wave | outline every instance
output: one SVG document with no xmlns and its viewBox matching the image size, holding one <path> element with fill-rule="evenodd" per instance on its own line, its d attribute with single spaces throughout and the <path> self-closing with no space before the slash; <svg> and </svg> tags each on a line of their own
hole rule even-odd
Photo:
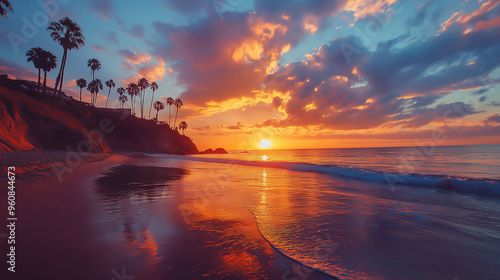
<svg viewBox="0 0 500 280">
<path fill-rule="evenodd" d="M 415 186 L 436 188 L 456 191 L 465 193 L 482 195 L 500 197 L 500 180 L 483 178 L 485 179 L 462 177 L 414 173 L 408 174 L 385 172 L 353 167 L 346 167 L 335 165 L 323 165 L 300 162 L 273 162 L 212 158 L 202 158 L 182 156 L 162 155 L 149 155 L 151 156 L 205 162 L 228 164 L 233 164 L 249 166 L 254 166 L 285 169 L 302 172 L 311 172 L 343 177 L 367 181 L 387 184 L 392 188 L 396 186 Z"/>
</svg>

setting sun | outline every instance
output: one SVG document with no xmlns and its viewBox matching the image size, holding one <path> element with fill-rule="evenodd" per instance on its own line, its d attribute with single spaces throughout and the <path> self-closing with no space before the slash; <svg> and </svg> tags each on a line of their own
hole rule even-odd
<svg viewBox="0 0 500 280">
<path fill-rule="evenodd" d="M 271 147 L 272 145 L 271 141 L 267 140 L 263 140 L 259 142 L 259 147 L 266 149 Z"/>
</svg>

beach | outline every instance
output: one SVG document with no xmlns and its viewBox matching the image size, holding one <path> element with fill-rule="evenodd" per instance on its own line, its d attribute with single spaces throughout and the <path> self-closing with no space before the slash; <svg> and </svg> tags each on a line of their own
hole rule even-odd
<svg viewBox="0 0 500 280">
<path fill-rule="evenodd" d="M 225 185 L 210 173 L 213 169 L 200 168 L 182 161 L 157 159 L 145 156 L 130 155 L 110 155 L 99 161 L 83 163 L 72 172 L 64 175 L 61 182 L 53 173 L 41 176 L 17 177 L 16 273 L 7 274 L 2 269 L 2 279 L 133 279 L 185 279 L 294 279 L 300 275 L 305 279 L 333 279 L 324 274 L 308 269 L 275 250 L 259 233 L 253 214 L 236 200 L 223 206 L 218 202 L 238 193 L 234 184 Z M 7 242 L 1 242 L 2 252 L 7 250 Z M 6 201 L 6 193 L 2 192 L 0 199 Z M 3 263 L 6 257 L 2 254 Z"/>
<path fill-rule="evenodd" d="M 96 154 L 63 175 L 62 180 L 52 171 L 38 167 L 17 176 L 16 209 L 16 271 L 5 279 L 133 279 L 237 279 L 409 279 L 494 279 L 497 274 L 495 264 L 499 258 L 500 207 L 498 197 L 451 189 L 455 181 L 447 188 L 431 185 L 399 184 L 391 186 L 384 182 L 378 182 L 371 177 L 361 178 L 348 176 L 372 173 L 326 173 L 332 166 L 277 161 L 283 152 L 267 152 L 267 161 L 242 160 L 260 158 L 260 153 L 193 156 L 151 155 L 138 153 L 118 154 Z M 30 156 L 10 154 L 21 165 L 30 165 L 28 160 L 46 157 L 46 161 L 63 159 L 62 153 L 31 152 Z M 484 184 L 496 190 L 500 181 L 457 177 L 459 184 L 469 183 L 471 190 Z M 488 152 L 492 158 L 499 146 L 486 146 L 473 149 Z M 289 151 L 286 156 L 311 154 L 316 151 Z M 445 147 L 435 151 L 437 157 L 450 149 Z M 6 206 L 7 196 L 3 191 L 0 198 Z M 8 251 L 7 242 L 1 242 L 2 251 Z M 481 175 L 492 168 L 483 168 Z M 310 161 L 322 161 L 309 156 Z"/>
</svg>

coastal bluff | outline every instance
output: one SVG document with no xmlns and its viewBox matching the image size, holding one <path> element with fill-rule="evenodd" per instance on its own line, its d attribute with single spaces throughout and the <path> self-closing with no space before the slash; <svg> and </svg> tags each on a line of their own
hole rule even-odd
<svg viewBox="0 0 500 280">
<path fill-rule="evenodd" d="M 109 109 L 95 107 L 87 103 L 80 102 L 64 95 L 58 105 L 53 105 L 52 90 L 48 90 L 46 94 L 36 92 L 30 86 L 30 82 L 18 80 L 0 79 L 0 144 L 0 151 L 54 150 L 86 152 L 125 152 L 129 151 L 149 153 L 182 154 L 195 154 L 200 153 L 191 139 L 170 128 L 167 124 L 139 118 L 130 114 L 130 110 L 124 109 Z"/>
</svg>

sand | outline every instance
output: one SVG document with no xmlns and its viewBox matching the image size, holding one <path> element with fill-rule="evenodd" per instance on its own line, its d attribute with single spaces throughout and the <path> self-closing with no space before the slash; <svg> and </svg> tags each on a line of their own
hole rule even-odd
<svg viewBox="0 0 500 280">
<path fill-rule="evenodd" d="M 233 190 L 224 183 L 224 178 L 209 174 L 196 163 L 179 160 L 162 160 L 136 155 L 111 155 L 89 162 L 83 162 L 63 177 L 62 181 L 52 172 L 23 176 L 19 175 L 17 182 L 16 273 L 8 273 L 4 268 L 0 273 L 1 279 L 263 279 L 333 279 L 328 276 L 302 266 L 278 252 L 260 235 L 253 214 L 237 203 L 218 204 Z M 5 263 L 7 244 L 2 238 L 0 262 Z M 6 192 L 2 191 L 0 197 L 2 208 L 6 207 Z M 5 222 L 5 211 L 1 211 L 1 219 Z"/>
</svg>

